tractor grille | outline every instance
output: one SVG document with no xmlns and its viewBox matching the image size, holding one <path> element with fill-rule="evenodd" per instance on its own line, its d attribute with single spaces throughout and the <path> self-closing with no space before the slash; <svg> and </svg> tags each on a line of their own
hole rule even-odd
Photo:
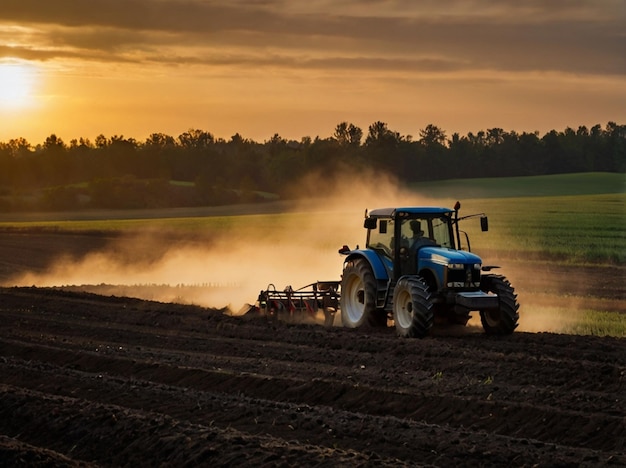
<svg viewBox="0 0 626 468">
<path fill-rule="evenodd" d="M 464 269 L 447 269 L 447 273 L 446 286 L 449 288 L 478 288 L 480 285 L 480 269 L 474 268 L 474 264 L 464 265 Z"/>
</svg>

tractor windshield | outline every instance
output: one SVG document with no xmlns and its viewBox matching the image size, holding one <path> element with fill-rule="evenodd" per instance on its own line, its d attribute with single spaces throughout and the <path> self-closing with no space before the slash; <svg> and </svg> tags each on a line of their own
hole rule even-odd
<svg viewBox="0 0 626 468">
<path fill-rule="evenodd" d="M 416 247 L 419 245 L 437 245 L 444 247 L 453 248 L 450 225 L 450 216 L 445 215 L 436 217 L 419 217 L 402 220 L 401 233 L 404 244 L 405 242 L 410 247 Z"/>
</svg>

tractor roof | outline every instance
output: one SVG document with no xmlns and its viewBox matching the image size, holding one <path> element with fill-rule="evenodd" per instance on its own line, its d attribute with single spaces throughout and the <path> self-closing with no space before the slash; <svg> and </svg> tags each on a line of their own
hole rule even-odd
<svg viewBox="0 0 626 468">
<path fill-rule="evenodd" d="M 452 209 L 440 207 L 398 207 L 396 208 L 382 208 L 369 211 L 368 216 L 373 217 L 392 217 L 397 214 L 404 213 L 414 215 L 438 215 L 452 213 Z"/>
</svg>

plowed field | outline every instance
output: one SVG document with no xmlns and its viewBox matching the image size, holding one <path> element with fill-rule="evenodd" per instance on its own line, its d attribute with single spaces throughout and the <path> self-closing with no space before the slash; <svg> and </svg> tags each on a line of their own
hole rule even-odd
<svg viewBox="0 0 626 468">
<path fill-rule="evenodd" d="M 365 466 L 435 465 L 440 466 L 570 466 L 625 465 L 626 339 L 519 333 L 505 338 L 492 338 L 479 333 L 434 336 L 423 340 L 399 340 L 392 329 L 371 331 L 269 322 L 261 317 L 233 317 L 204 308 L 36 288 L 1 289 L 0 356 L 0 459 L 6 465 L 41 466 L 138 465 Z"/>
</svg>

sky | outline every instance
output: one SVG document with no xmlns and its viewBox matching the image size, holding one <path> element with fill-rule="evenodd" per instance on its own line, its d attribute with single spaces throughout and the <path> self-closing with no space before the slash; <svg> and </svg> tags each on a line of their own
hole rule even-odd
<svg viewBox="0 0 626 468">
<path fill-rule="evenodd" d="M 373 122 L 384 121 L 389 129 L 414 138 L 429 124 L 438 125 L 448 136 L 496 128 L 519 132 L 545 132 L 612 122 L 626 125 L 626 0 L 221 0 L 2 0 L 0 7 L 0 143 L 21 137 L 36 145 L 53 133 L 68 143 L 71 139 L 119 136 L 144 141 L 152 132 L 176 136 L 190 129 L 200 129 L 227 140 L 235 134 L 263 143 L 275 134 L 298 141 L 305 137 L 330 138 L 339 122 L 353 123 L 365 132 Z"/>
</svg>

